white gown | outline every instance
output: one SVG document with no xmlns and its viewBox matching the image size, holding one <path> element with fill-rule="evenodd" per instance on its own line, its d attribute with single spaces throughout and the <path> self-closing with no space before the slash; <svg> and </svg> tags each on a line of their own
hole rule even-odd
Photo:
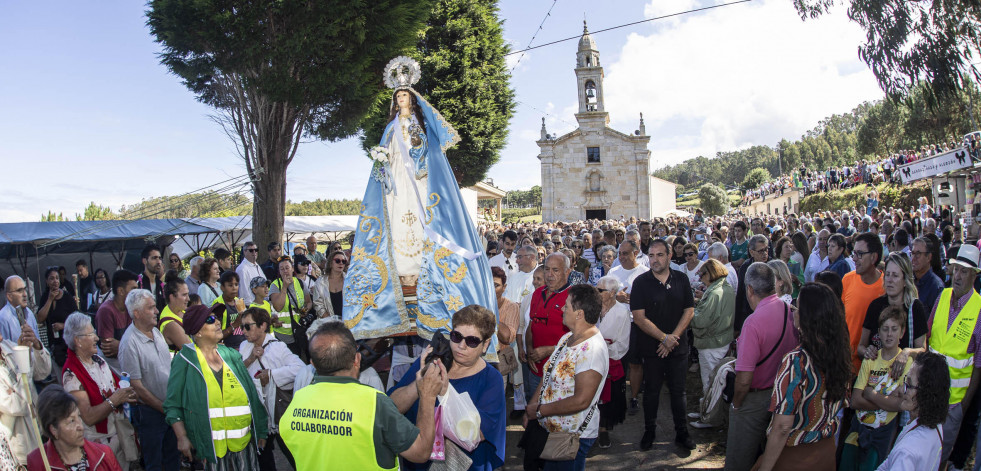
<svg viewBox="0 0 981 471">
<path fill-rule="evenodd" d="M 422 252 L 426 238 L 421 219 L 416 191 L 423 202 L 427 201 L 427 177 L 416 179 L 414 173 L 415 165 L 410 156 L 403 156 L 394 137 L 388 145 L 391 173 L 394 190 L 386 195 L 386 204 L 388 211 L 392 239 L 393 257 L 399 276 L 406 277 L 418 276 L 422 258 Z M 407 146 L 412 146 L 408 128 L 415 120 L 400 116 L 399 121 L 403 138 Z M 413 169 L 413 173 L 407 173 L 406 166 Z"/>
</svg>

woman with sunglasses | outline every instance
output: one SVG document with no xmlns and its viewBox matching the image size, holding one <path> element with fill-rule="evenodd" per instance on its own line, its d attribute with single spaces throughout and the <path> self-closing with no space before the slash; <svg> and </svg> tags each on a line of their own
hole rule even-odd
<svg viewBox="0 0 981 471">
<path fill-rule="evenodd" d="M 180 256 L 175 253 L 171 253 L 168 259 L 169 263 L 168 270 L 175 270 L 178 274 L 178 276 L 182 279 L 187 277 L 187 270 L 185 270 Z"/>
<path fill-rule="evenodd" d="M 211 308 L 200 305 L 187 308 L 183 321 L 184 332 L 193 339 L 193 344 L 185 344 L 173 360 L 167 388 L 167 396 L 163 406 L 167 421 L 173 429 L 177 438 L 177 447 L 188 460 L 199 463 L 203 461 L 205 470 L 237 471 L 259 469 L 257 449 L 264 449 L 268 430 L 268 417 L 262 401 L 238 351 L 219 344 L 223 338 L 221 323 L 214 313 L 225 306 Z"/>
<path fill-rule="evenodd" d="M 929 351 L 917 355 L 903 383 L 901 409 L 909 412 L 911 420 L 900 433 L 888 456 L 878 469 L 883 470 L 934 470 L 940 468 L 942 443 L 941 428 L 947 417 L 950 391 L 950 380 L 949 369 L 943 356 Z"/>
<path fill-rule="evenodd" d="M 260 308 L 251 307 L 241 314 L 241 325 L 247 341 L 241 343 L 239 350 L 245 366 L 256 384 L 257 390 L 262 390 L 263 404 L 269 418 L 269 434 L 265 447 L 259 450 L 259 458 L 260 470 L 276 470 L 273 439 L 279 442 L 280 449 L 295 469 L 295 465 L 292 455 L 277 432 L 279 419 L 288 406 L 292 397 L 295 378 L 304 365 L 300 358 L 291 352 L 285 344 L 277 340 L 269 331 L 271 319 L 269 313 Z"/>
<path fill-rule="evenodd" d="M 345 252 L 338 249 L 331 253 L 327 258 L 327 274 L 318 279 L 312 290 L 313 306 L 318 317 L 335 317 L 340 319 L 343 309 L 343 289 L 345 274 L 349 262 Z"/>
<path fill-rule="evenodd" d="M 480 442 L 471 452 L 461 448 L 474 462 L 468 469 L 490 471 L 502 466 L 505 458 L 506 402 L 503 379 L 499 372 L 484 361 L 482 357 L 490 346 L 490 338 L 494 333 L 497 322 L 494 314 L 482 306 L 470 305 L 453 314 L 450 336 L 452 355 L 452 361 L 448 369 L 449 383 L 459 393 L 468 393 L 480 416 Z M 415 423 L 418 405 L 418 395 L 414 379 L 421 366 L 440 359 L 430 358 L 431 347 L 427 347 L 420 359 L 413 364 L 394 388 L 389 391 L 392 401 L 411 422 Z M 406 469 L 428 469 L 430 462 L 419 465 L 406 462 Z M 451 440 L 446 440 L 446 447 L 455 446 Z"/>
<path fill-rule="evenodd" d="M 696 245 L 692 243 L 688 243 L 683 246 L 682 252 L 685 262 L 681 264 L 682 270 L 688 277 L 691 286 L 698 286 L 699 282 L 699 277 L 698 273 L 704 262 L 698 259 L 698 249 Z"/>
</svg>

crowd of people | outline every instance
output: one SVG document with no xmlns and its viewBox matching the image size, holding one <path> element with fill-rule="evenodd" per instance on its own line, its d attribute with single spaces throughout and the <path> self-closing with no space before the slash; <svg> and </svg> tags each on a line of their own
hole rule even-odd
<svg viewBox="0 0 981 471">
<path fill-rule="evenodd" d="M 760 218 L 703 216 L 537 224 L 480 225 L 497 297 L 496 306 L 466 306 L 456 312 L 445 336 L 356 340 L 344 322 L 343 286 L 352 251 L 332 242 L 323 253 L 313 237 L 284 257 L 280 243 L 268 243 L 264 262 L 255 243 L 244 243 L 239 264 L 227 249 L 185 260 L 153 244 L 142 250 L 143 271 L 95 269 L 80 260 L 72 277 L 60 266 L 43 271 L 44 289 L 36 302 L 25 278 L 6 278 L 0 320 L 0 387 L 9 393 L 0 400 L 0 462 L 42 470 L 44 461 L 60 469 L 176 469 L 197 464 L 207 470 L 276 469 L 275 449 L 297 470 L 344 463 L 351 469 L 495 469 L 504 465 L 508 419 L 525 425 L 519 444 L 525 469 L 584 469 L 589 450 L 631 440 L 644 452 L 654 447 L 662 386 L 666 386 L 675 446 L 692 451 L 698 444 L 693 429 L 726 429 L 725 469 L 834 469 L 964 469 L 973 453 L 981 414 L 981 345 L 978 246 L 966 243 L 947 209 L 936 212 L 926 204 L 914 211 L 886 208 Z M 643 434 L 633 437 L 616 430 L 631 414 L 643 419 Z M 31 365 L 25 378 L 13 363 L 17 346 L 27 347 Z M 494 336 L 498 346 L 494 363 L 487 354 Z M 696 409 L 688 408 L 687 394 L 699 395 Z M 701 384 L 696 391 L 685 390 L 690 376 Z M 39 427 L 43 443 L 30 431 Z"/>
<path fill-rule="evenodd" d="M 746 190 L 742 199 L 742 205 L 747 205 L 756 200 L 772 194 L 781 195 L 788 191 L 802 191 L 806 194 L 844 189 L 859 185 L 885 183 L 900 184 L 902 181 L 897 168 L 904 165 L 960 148 L 967 150 L 974 162 L 981 161 L 981 138 L 973 134 L 959 142 L 955 139 L 945 142 L 913 149 L 902 150 L 880 159 L 861 159 L 851 164 L 830 166 L 826 169 L 809 169 L 805 164 L 789 173 L 764 182 L 760 186 Z"/>
</svg>

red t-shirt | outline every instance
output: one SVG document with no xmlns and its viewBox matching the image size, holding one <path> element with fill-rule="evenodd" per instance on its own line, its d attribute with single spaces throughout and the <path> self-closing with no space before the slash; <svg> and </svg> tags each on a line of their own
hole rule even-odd
<svg viewBox="0 0 981 471">
<path fill-rule="evenodd" d="M 100 340 L 112 338 L 120 340 L 127 327 L 132 323 L 132 319 L 125 310 L 121 311 L 117 310 L 113 303 L 113 299 L 107 299 L 99 308 L 95 317 L 95 330 Z"/>
<path fill-rule="evenodd" d="M 570 330 L 562 323 L 562 310 L 568 295 L 568 284 L 559 291 L 549 296 L 547 292 L 547 286 L 542 286 L 534 291 L 530 306 L 530 327 L 532 335 L 532 345 L 534 349 L 543 346 L 556 346 L 561 337 Z M 544 375 L 542 369 L 548 359 L 547 357 L 536 363 L 537 373 L 532 372 L 538 376 Z"/>
</svg>

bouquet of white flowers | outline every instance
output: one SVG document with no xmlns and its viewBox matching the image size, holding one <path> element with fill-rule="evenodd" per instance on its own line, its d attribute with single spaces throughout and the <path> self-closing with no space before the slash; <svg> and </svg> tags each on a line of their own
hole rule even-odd
<svg viewBox="0 0 981 471">
<path fill-rule="evenodd" d="M 375 161 L 383 164 L 389 162 L 389 152 L 387 148 L 380 146 L 375 146 L 369 150 L 369 155 L 371 159 Z"/>
</svg>

